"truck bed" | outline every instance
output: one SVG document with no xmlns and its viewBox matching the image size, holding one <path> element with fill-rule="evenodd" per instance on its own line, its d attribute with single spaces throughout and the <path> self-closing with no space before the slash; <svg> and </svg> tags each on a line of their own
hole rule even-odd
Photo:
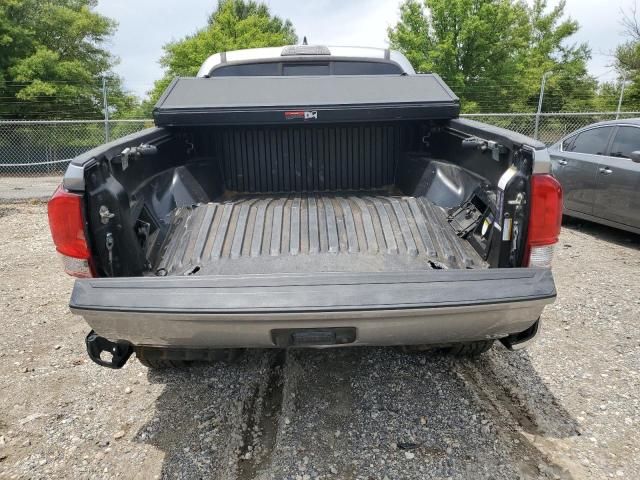
<svg viewBox="0 0 640 480">
<path fill-rule="evenodd" d="M 315 272 L 379 272 L 436 269 L 487 268 L 486 263 L 465 240 L 458 238 L 448 223 L 445 211 L 421 197 L 395 196 L 377 193 L 368 194 L 318 194 L 287 196 L 262 195 L 240 196 L 227 200 L 174 210 L 168 219 L 170 226 L 165 239 L 159 245 L 153 270 L 156 275 L 198 275 Z"/>
</svg>

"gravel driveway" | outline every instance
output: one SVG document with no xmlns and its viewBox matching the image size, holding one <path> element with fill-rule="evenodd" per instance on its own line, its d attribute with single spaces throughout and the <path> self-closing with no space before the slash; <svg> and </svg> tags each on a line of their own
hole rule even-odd
<svg viewBox="0 0 640 480">
<path fill-rule="evenodd" d="M 85 324 L 68 312 L 67 303 L 73 280 L 64 275 L 51 246 L 43 203 L 0 204 L 0 478 L 180 478 L 255 479 L 548 478 L 640 478 L 640 237 L 591 224 L 569 224 L 564 228 L 554 267 L 559 295 L 557 303 L 544 312 L 542 338 L 525 352 L 512 353 L 499 346 L 477 361 L 456 361 L 438 354 L 409 354 L 393 348 L 367 348 L 334 350 L 250 351 L 233 363 L 196 367 L 181 371 L 150 372 L 134 360 L 119 372 L 101 368 L 88 361 L 84 350 Z"/>
</svg>

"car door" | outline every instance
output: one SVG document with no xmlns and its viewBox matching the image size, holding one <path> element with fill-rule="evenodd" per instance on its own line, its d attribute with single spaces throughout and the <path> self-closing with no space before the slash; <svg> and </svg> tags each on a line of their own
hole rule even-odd
<svg viewBox="0 0 640 480">
<path fill-rule="evenodd" d="M 597 186 L 598 170 L 602 156 L 607 152 L 607 148 L 614 126 L 601 126 L 583 130 L 564 139 L 558 146 L 557 150 L 551 151 L 552 163 L 552 171 L 563 187 L 564 205 L 566 210 L 578 212 L 591 215 L 593 211 Z"/>
<path fill-rule="evenodd" d="M 640 163 L 633 162 L 630 157 L 631 152 L 640 151 L 640 127 L 629 125 L 621 125 L 615 130 L 608 157 L 602 157 L 598 169 L 596 192 L 593 215 L 608 220 L 640 228 Z"/>
</svg>

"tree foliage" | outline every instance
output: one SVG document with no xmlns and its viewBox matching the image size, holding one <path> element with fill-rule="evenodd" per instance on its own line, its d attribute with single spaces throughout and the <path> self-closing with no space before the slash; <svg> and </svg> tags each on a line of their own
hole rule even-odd
<svg viewBox="0 0 640 480">
<path fill-rule="evenodd" d="M 165 68 L 165 76 L 156 83 L 150 95 L 150 101 L 147 105 L 147 109 L 156 101 L 175 76 L 195 76 L 202 64 L 210 55 L 221 52 L 240 49 L 276 46 L 297 43 L 297 37 L 291 22 L 272 15 L 266 5 L 249 0 L 220 0 L 216 9 L 209 17 L 207 25 L 196 33 L 178 41 L 167 44 L 164 48 L 165 52 L 159 63 Z"/>
<path fill-rule="evenodd" d="M 623 106 L 625 110 L 630 111 L 630 110 L 637 111 L 640 107 L 640 21 L 636 3 L 629 10 L 623 13 L 622 25 L 623 25 L 627 39 L 625 42 L 618 46 L 615 52 L 615 67 L 619 75 L 621 81 L 626 81 L 628 86 L 625 91 Z M 617 86 L 612 84 L 607 87 L 613 89 Z"/>
<path fill-rule="evenodd" d="M 103 105 L 101 85 L 101 77 L 107 77 L 110 90 L 110 101 L 114 114 L 131 108 L 136 99 L 123 93 L 120 79 L 111 72 L 116 60 L 102 45 L 113 33 L 116 27 L 115 22 L 95 12 L 96 0 L 3 0 L 0 4 L 0 115 L 13 118 L 85 118 L 102 114 Z"/>
<path fill-rule="evenodd" d="M 399 22 L 387 31 L 391 46 L 402 51 L 420 72 L 438 72 L 462 99 L 464 111 L 529 111 L 536 107 L 541 79 L 544 72 L 553 71 L 547 86 L 545 109 L 555 111 L 587 108 L 594 96 L 597 83 L 588 74 L 586 66 L 591 54 L 586 44 L 577 45 L 568 43 L 579 27 L 576 21 L 564 18 L 564 0 L 550 10 L 545 0 L 535 0 L 532 5 L 520 0 L 405 0 L 401 6 Z"/>
</svg>

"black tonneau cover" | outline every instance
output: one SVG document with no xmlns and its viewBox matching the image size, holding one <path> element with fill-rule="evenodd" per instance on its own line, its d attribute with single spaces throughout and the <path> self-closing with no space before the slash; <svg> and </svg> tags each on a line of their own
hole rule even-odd
<svg viewBox="0 0 640 480">
<path fill-rule="evenodd" d="M 459 100 L 437 74 L 419 75 L 321 76 L 265 77 L 176 78 L 154 107 L 154 118 L 157 126 L 219 125 L 301 123 L 308 122 L 321 123 L 423 119 L 448 119 L 458 117 L 460 108 Z"/>
</svg>

